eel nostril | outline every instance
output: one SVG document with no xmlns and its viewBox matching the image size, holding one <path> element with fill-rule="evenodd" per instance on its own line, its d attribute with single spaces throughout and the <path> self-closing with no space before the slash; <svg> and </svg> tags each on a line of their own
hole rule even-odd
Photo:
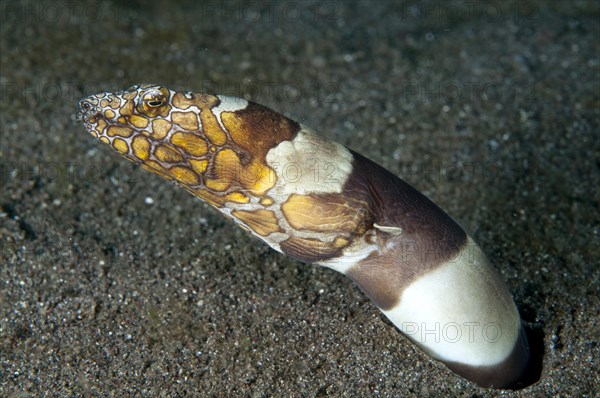
<svg viewBox="0 0 600 398">
<path fill-rule="evenodd" d="M 76 115 L 76 119 L 79 121 L 84 121 L 91 117 L 93 112 L 91 111 L 95 110 L 95 106 L 93 102 L 86 98 L 79 101 L 78 105 L 79 109 L 79 111 Z"/>
<path fill-rule="evenodd" d="M 91 104 L 85 100 L 82 100 L 79 105 L 81 110 L 84 112 L 86 112 L 91 109 Z"/>
</svg>

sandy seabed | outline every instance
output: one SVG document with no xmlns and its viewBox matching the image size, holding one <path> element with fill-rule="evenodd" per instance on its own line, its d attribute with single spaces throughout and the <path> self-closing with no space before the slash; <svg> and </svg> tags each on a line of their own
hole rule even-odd
<svg viewBox="0 0 600 398">
<path fill-rule="evenodd" d="M 181 2 L 0 2 L 0 238 L 0 396 L 451 396 L 594 397 L 599 393 L 600 166 L 600 49 L 599 3 L 591 1 L 447 2 Z M 536 358 L 543 370 L 529 387 L 516 391 L 480 389 L 429 358 L 402 336 L 348 278 L 327 269 L 303 264 L 274 252 L 183 191 L 125 161 L 97 142 L 74 121 L 77 100 L 94 92 L 122 89 L 139 82 L 156 82 L 175 88 L 247 97 L 277 110 L 380 163 L 421 190 L 457 219 L 477 240 L 507 282 L 527 327 L 537 339 Z"/>
</svg>

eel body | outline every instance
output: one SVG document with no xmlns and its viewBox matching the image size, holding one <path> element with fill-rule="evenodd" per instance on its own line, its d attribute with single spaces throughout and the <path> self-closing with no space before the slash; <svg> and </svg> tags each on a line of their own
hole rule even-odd
<svg viewBox="0 0 600 398">
<path fill-rule="evenodd" d="M 350 277 L 397 328 L 424 351 L 464 378 L 486 387 L 511 388 L 518 386 L 530 360 L 527 338 L 511 294 L 480 248 L 455 221 L 423 194 L 379 165 L 337 143 L 327 140 L 307 127 L 256 103 L 233 97 L 172 91 L 162 85 L 134 85 L 125 91 L 93 95 L 80 101 L 78 117 L 93 136 L 144 168 L 176 183 L 213 207 L 276 250 L 302 261 L 329 267 Z"/>
</svg>

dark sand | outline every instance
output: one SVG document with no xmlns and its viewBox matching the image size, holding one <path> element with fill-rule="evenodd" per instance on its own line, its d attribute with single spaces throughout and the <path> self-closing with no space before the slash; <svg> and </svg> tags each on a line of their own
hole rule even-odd
<svg viewBox="0 0 600 398">
<path fill-rule="evenodd" d="M 0 219 L 0 396 L 490 396 L 598 396 L 599 372 L 600 145 L 600 35 L 598 2 L 495 2 L 489 3 L 415 2 L 235 3 L 174 6 L 167 2 L 0 3 L 1 164 Z M 410 344 L 347 278 L 330 270 L 303 264 L 275 253 L 182 190 L 126 162 L 74 123 L 75 104 L 83 95 L 125 88 L 136 82 L 158 82 L 177 88 L 245 96 L 278 110 L 369 157 L 406 179 L 441 205 L 473 234 L 506 280 L 529 331 L 539 339 L 536 356 L 544 372 L 535 384 L 516 392 L 481 389 L 449 371 Z"/>
</svg>

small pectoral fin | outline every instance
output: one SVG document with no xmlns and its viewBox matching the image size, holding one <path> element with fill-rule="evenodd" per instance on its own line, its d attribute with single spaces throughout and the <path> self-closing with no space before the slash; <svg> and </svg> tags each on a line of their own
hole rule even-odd
<svg viewBox="0 0 600 398">
<path fill-rule="evenodd" d="M 396 236 L 402 234 L 403 231 L 402 228 L 393 226 L 388 226 L 380 225 L 374 222 L 373 226 L 379 230 L 388 234 Z"/>
</svg>

